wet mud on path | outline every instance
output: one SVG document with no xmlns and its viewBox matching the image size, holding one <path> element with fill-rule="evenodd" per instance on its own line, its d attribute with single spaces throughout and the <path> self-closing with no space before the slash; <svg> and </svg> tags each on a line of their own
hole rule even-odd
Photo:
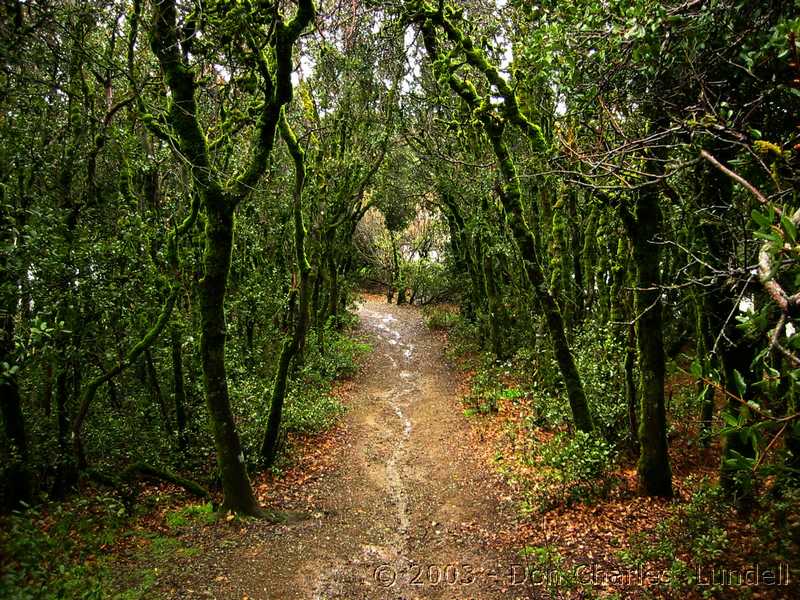
<svg viewBox="0 0 800 600">
<path fill-rule="evenodd" d="M 427 330 L 417 309 L 391 305 L 375 300 L 359 303 L 360 331 L 374 349 L 353 382 L 340 435 L 332 451 L 332 468 L 319 477 L 303 485 L 302 494 L 312 507 L 308 518 L 284 525 L 250 524 L 231 537 L 160 578 L 167 597 L 266 600 L 316 599 L 326 600 L 446 598 L 459 599 L 510 599 L 537 597 L 521 583 L 524 578 L 520 560 L 507 552 L 498 552 L 492 542 L 499 530 L 513 526 L 513 510 L 500 500 L 502 485 L 485 460 L 476 457 L 474 436 L 457 395 L 457 377 L 444 363 L 441 340 Z"/>
</svg>

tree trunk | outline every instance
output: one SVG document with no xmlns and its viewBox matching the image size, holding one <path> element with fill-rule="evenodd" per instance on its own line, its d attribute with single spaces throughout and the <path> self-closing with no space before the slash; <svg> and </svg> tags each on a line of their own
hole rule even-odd
<svg viewBox="0 0 800 600">
<path fill-rule="evenodd" d="M 223 183 L 224 176 L 215 171 L 208 144 L 198 117 L 194 68 L 185 62 L 186 48 L 181 47 L 182 36 L 179 32 L 177 6 L 175 0 L 161 0 L 154 4 L 150 45 L 160 64 L 169 93 L 167 119 L 183 157 L 190 166 L 194 188 L 201 196 L 206 219 L 204 258 L 204 276 L 199 285 L 201 324 L 201 360 L 203 368 L 203 380 L 225 497 L 222 509 L 253 515 L 261 514 L 248 479 L 244 456 L 230 406 L 225 363 L 226 326 L 224 305 L 231 258 L 235 207 L 252 192 L 267 168 L 283 106 L 291 101 L 293 93 L 291 78 L 293 46 L 315 17 L 314 0 L 299 0 L 294 17 L 287 24 L 276 10 L 275 26 L 270 39 L 274 59 L 268 67 L 261 48 L 254 50 L 252 58 L 261 64 L 266 79 L 261 86 L 260 111 L 256 120 L 252 149 L 245 163 L 247 167 L 226 187 Z"/>
<path fill-rule="evenodd" d="M 339 293 L 338 271 L 333 249 L 329 249 L 327 258 L 329 278 L 328 303 L 327 309 L 326 322 L 330 321 L 332 327 L 338 329 L 339 325 L 338 311 L 339 297 Z"/>
<path fill-rule="evenodd" d="M 703 374 L 709 373 L 711 361 L 709 354 L 709 346 L 713 346 L 713 338 L 710 332 L 707 311 L 712 309 L 705 298 L 704 300 L 696 300 L 695 305 L 697 314 L 695 335 L 697 340 L 696 346 L 697 358 L 701 365 Z M 700 427 L 698 435 L 700 445 L 705 448 L 710 446 L 715 405 L 715 388 L 702 380 L 698 380 L 697 385 L 697 390 L 701 403 Z"/>
<path fill-rule="evenodd" d="M 0 385 L 0 410 L 2 414 L 6 436 L 12 445 L 11 462 L 5 466 L 4 497 L 4 509 L 11 510 L 18 508 L 21 502 L 30 503 L 32 495 L 32 485 L 28 460 L 28 446 L 24 419 L 21 406 L 21 401 L 16 378 L 12 376 L 3 379 Z"/>
<path fill-rule="evenodd" d="M 200 286 L 201 339 L 200 343 L 203 381 L 224 493 L 223 509 L 245 514 L 259 515 L 260 511 L 249 481 L 240 439 L 236 429 L 230 404 L 225 361 L 226 323 L 224 306 L 232 247 L 233 231 L 233 207 L 219 199 L 215 202 L 205 201 L 206 218 L 204 263 L 205 271 Z"/>
<path fill-rule="evenodd" d="M 177 432 L 178 438 L 178 446 L 181 452 L 185 451 L 187 447 L 186 430 L 186 414 L 185 410 L 186 402 L 180 333 L 177 327 L 173 327 L 171 331 L 172 360 L 173 366 L 173 390 Z"/>
<path fill-rule="evenodd" d="M 730 395 L 725 409 L 733 418 L 738 420 L 742 407 L 738 397 L 745 401 L 755 399 L 755 389 L 751 384 L 758 379 L 752 371 L 751 366 L 757 351 L 752 341 L 744 337 L 735 326 L 730 328 L 730 340 L 735 344 L 723 350 L 722 359 L 726 388 Z M 753 479 L 749 469 L 742 469 L 737 465 L 728 464 L 728 460 L 736 460 L 737 456 L 748 458 L 755 458 L 755 449 L 751 440 L 744 431 L 734 429 L 724 435 L 723 452 L 720 476 L 720 485 L 741 512 L 747 512 L 752 508 L 754 501 Z M 743 395 L 736 384 L 737 372 L 748 387 Z"/>
<path fill-rule="evenodd" d="M 504 356 L 502 338 L 503 307 L 499 295 L 496 282 L 492 255 L 484 249 L 482 252 L 482 263 L 483 289 L 488 308 L 488 317 L 489 335 L 493 353 L 496 359 L 501 360 Z M 485 240 L 484 236 L 479 236 L 478 244 L 482 244 Z"/>
<path fill-rule="evenodd" d="M 629 234 L 632 238 L 636 277 L 635 307 L 637 344 L 639 355 L 639 373 L 640 413 L 639 434 L 640 454 L 637 468 L 639 489 L 643 495 L 672 497 L 672 480 L 666 432 L 666 417 L 664 391 L 665 367 L 660 280 L 660 247 L 655 239 L 661 231 L 662 215 L 659 204 L 660 195 L 656 189 L 641 190 L 636 200 L 636 224 L 633 230 L 629 227 Z"/>
<path fill-rule="evenodd" d="M 51 361 L 47 361 L 44 366 L 44 379 L 40 405 L 46 417 L 50 417 L 52 409 L 53 395 L 53 380 L 54 382 L 52 362 Z"/>
<path fill-rule="evenodd" d="M 555 298 L 549 293 L 544 275 L 539 264 L 539 259 L 536 249 L 536 241 L 524 218 L 520 187 L 515 168 L 505 143 L 502 139 L 502 131 L 492 131 L 491 125 L 487 129 L 505 181 L 505 187 L 501 195 L 507 223 L 520 251 L 526 275 L 543 312 L 556 359 L 563 379 L 574 422 L 577 429 L 587 432 L 593 431 L 594 427 L 582 383 L 566 336 L 563 318 Z"/>
<path fill-rule="evenodd" d="M 525 213 L 522 202 L 522 192 L 515 164 L 503 137 L 505 122 L 486 110 L 473 85 L 465 82 L 452 72 L 446 72 L 447 80 L 452 90 L 463 99 L 480 119 L 484 130 L 489 138 L 499 169 L 503 184 L 500 196 L 507 224 L 519 249 L 526 276 L 543 311 L 554 352 L 565 386 L 575 426 L 581 431 L 592 432 L 594 428 L 582 383 L 566 337 L 563 319 L 559 307 L 547 288 L 547 284 L 539 262 L 536 240 L 525 219 Z M 439 57 L 435 31 L 430 20 L 422 24 L 423 41 L 431 59 L 435 64 Z M 505 106 L 513 113 L 514 107 L 510 103 L 516 98 L 506 98 Z"/>
<path fill-rule="evenodd" d="M 295 169 L 295 185 L 293 201 L 293 215 L 296 258 L 300 274 L 299 279 L 299 291 L 293 290 L 292 295 L 299 295 L 297 310 L 293 320 L 294 327 L 289 338 L 284 341 L 273 385 L 268 421 L 261 449 L 261 456 L 266 466 L 270 466 L 275 462 L 289 370 L 291 360 L 298 352 L 308 327 L 311 284 L 310 280 L 311 268 L 305 252 L 305 239 L 306 233 L 302 210 L 302 198 L 305 181 L 305 155 L 283 113 L 280 122 L 280 130 L 293 158 Z"/>
<path fill-rule="evenodd" d="M 630 324 L 627 328 L 627 332 L 625 342 L 625 360 L 624 364 L 625 378 L 625 394 L 628 416 L 630 448 L 638 454 L 640 448 L 638 436 L 638 420 L 637 391 L 635 377 L 636 343 L 635 324 Z"/>
<path fill-rule="evenodd" d="M 69 449 L 68 436 L 70 430 L 67 403 L 68 405 L 68 380 L 67 367 L 63 366 L 59 369 L 56 379 L 56 388 L 55 392 L 56 402 L 57 438 L 59 453 L 55 471 L 55 479 L 51 493 L 53 499 L 63 499 L 77 481 L 77 466 Z"/>
<path fill-rule="evenodd" d="M 0 261 L 0 297 L 2 301 L 0 331 L 0 363 L 7 365 L 0 374 L 0 411 L 3 419 L 5 435 L 11 446 L 11 464 L 7 465 L 5 470 L 6 480 L 4 484 L 5 493 L 4 497 L 6 508 L 13 509 L 18 507 L 21 502 L 30 502 L 32 493 L 32 485 L 28 461 L 28 444 L 25 424 L 16 372 L 9 370 L 17 367 L 15 352 L 15 318 L 18 299 L 16 270 L 12 266 L 8 250 L 14 244 L 13 221 L 7 211 L 4 185 L 0 185 L 0 241 L 4 246 Z"/>
<path fill-rule="evenodd" d="M 162 426 L 169 431 L 169 418 L 158 377 L 158 373 L 153 360 L 152 354 L 149 348 L 144 351 L 145 362 L 153 403 L 158 407 L 162 422 Z"/>
</svg>

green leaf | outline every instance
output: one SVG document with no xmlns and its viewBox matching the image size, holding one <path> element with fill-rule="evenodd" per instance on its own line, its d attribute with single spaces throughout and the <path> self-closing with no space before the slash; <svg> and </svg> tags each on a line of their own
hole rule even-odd
<svg viewBox="0 0 800 600">
<path fill-rule="evenodd" d="M 747 385 L 742 375 L 738 370 L 734 369 L 733 371 L 733 375 L 735 386 L 741 398 L 746 394 L 747 389 Z"/>
<path fill-rule="evenodd" d="M 738 419 L 728 411 L 723 411 L 721 414 L 723 421 L 729 426 L 735 428 L 739 426 Z"/>
<path fill-rule="evenodd" d="M 773 233 L 768 233 L 760 231 L 755 231 L 753 235 L 758 238 L 773 242 L 778 245 L 782 245 L 782 240 L 777 234 Z"/>
<path fill-rule="evenodd" d="M 702 367 L 699 360 L 695 359 L 691 364 L 690 368 L 690 372 L 694 377 L 698 379 L 702 378 Z"/>
<path fill-rule="evenodd" d="M 788 240 L 792 243 L 795 243 L 797 238 L 797 229 L 795 225 L 790 218 L 785 215 L 781 215 L 781 224 Z"/>
<path fill-rule="evenodd" d="M 758 210 L 754 208 L 751 213 L 751 216 L 754 222 L 761 227 L 768 227 L 772 224 L 772 219 Z"/>
</svg>

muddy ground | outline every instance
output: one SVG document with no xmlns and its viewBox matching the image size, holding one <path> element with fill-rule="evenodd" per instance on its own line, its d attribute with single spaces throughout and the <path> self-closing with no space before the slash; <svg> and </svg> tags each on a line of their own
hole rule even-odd
<svg viewBox="0 0 800 600">
<path fill-rule="evenodd" d="M 451 599 L 508 599 L 537 597 L 524 583 L 523 561 L 495 542 L 502 530 L 514 526 L 514 513 L 501 481 L 475 449 L 476 439 L 456 392 L 456 377 L 444 361 L 441 340 L 426 328 L 418 309 L 389 305 L 372 297 L 359 305 L 360 333 L 374 349 L 347 392 L 348 410 L 331 446 L 331 467 L 302 485 L 299 491 L 307 517 L 294 523 L 278 525 L 261 522 L 235 524 L 224 539 L 206 539 L 198 556 L 175 560 L 167 570 L 158 574 L 158 597 L 269 600 L 315 599 L 368 600 L 432 598 Z"/>
</svg>

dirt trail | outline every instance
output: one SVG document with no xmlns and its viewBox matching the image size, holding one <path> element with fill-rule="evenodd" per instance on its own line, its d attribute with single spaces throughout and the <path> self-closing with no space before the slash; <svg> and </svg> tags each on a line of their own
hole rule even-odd
<svg viewBox="0 0 800 600">
<path fill-rule="evenodd" d="M 259 525 L 243 530 L 243 538 L 195 559 L 196 571 L 173 575 L 169 584 L 175 597 L 265 600 L 315 599 L 326 600 L 446 598 L 471 599 L 507 599 L 531 597 L 521 585 L 522 571 L 513 556 L 500 556 L 491 549 L 490 538 L 501 528 L 511 526 L 497 497 L 499 484 L 487 465 L 475 457 L 468 441 L 471 434 L 456 394 L 455 379 L 443 362 L 440 341 L 425 328 L 418 310 L 367 300 L 359 306 L 360 323 L 374 350 L 354 384 L 341 443 L 337 444 L 334 469 L 306 485 L 303 493 L 312 500 L 314 511 L 309 519 L 286 525 Z"/>
</svg>

